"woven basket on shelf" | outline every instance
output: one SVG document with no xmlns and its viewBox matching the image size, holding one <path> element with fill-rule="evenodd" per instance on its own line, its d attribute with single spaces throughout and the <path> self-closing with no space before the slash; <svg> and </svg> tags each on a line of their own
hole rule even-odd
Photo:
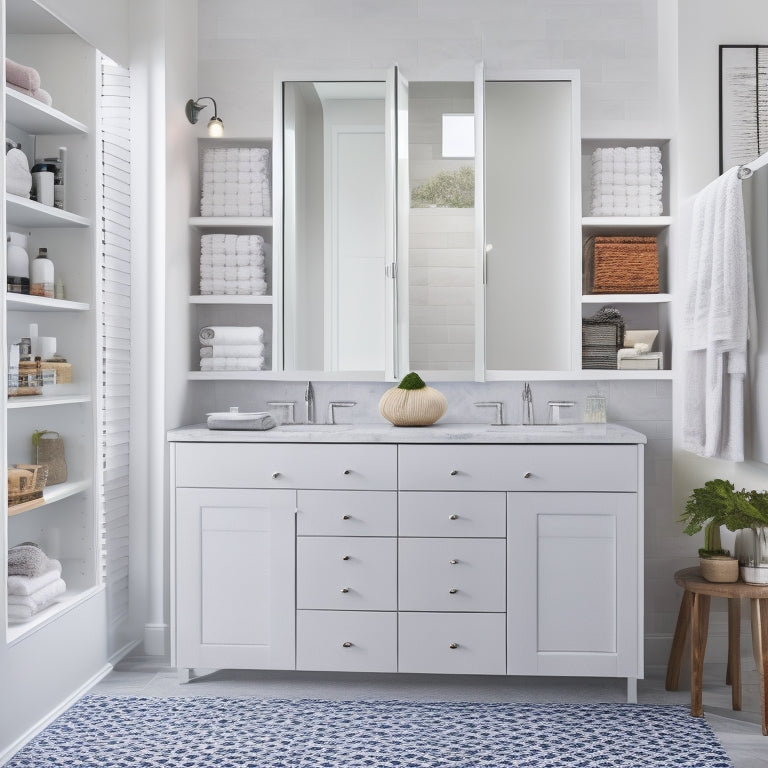
<svg viewBox="0 0 768 768">
<path fill-rule="evenodd" d="M 8 469 L 8 507 L 37 499 L 42 497 L 44 488 L 46 484 L 48 470 L 46 466 L 26 464 L 16 464 Z"/>
<path fill-rule="evenodd" d="M 596 294 L 607 293 L 659 293 L 658 250 L 656 236 L 598 236 L 589 239 L 585 245 L 584 260 L 584 292 Z"/>
<path fill-rule="evenodd" d="M 48 471 L 47 480 L 47 485 L 53 485 L 67 481 L 67 466 L 63 439 L 57 431 L 46 430 L 35 432 L 32 439 L 33 451 L 33 461 L 37 464 L 46 466 Z"/>
<path fill-rule="evenodd" d="M 623 343 L 625 330 L 624 322 L 620 313 L 613 307 L 605 306 L 591 317 L 582 319 L 582 369 L 617 369 L 617 354 Z"/>
</svg>

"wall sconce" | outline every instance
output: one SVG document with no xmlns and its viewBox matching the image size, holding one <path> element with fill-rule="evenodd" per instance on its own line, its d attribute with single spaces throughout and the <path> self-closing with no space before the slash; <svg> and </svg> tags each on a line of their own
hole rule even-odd
<svg viewBox="0 0 768 768">
<path fill-rule="evenodd" d="M 190 123 L 197 124 L 199 112 L 207 106 L 200 103 L 203 100 L 210 100 L 213 105 L 214 113 L 208 123 L 207 127 L 209 136 L 216 138 L 223 136 L 223 123 L 217 114 L 217 106 L 215 100 L 211 97 L 200 97 L 196 100 L 191 99 L 186 103 L 185 112 Z"/>
</svg>

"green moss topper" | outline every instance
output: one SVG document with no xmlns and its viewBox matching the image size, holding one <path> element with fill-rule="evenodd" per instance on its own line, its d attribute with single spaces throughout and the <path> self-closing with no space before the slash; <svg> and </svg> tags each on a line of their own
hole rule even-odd
<svg viewBox="0 0 768 768">
<path fill-rule="evenodd" d="M 403 378 L 398 386 L 399 389 L 410 390 L 415 390 L 422 389 L 426 387 L 425 383 L 416 372 L 411 372 Z"/>
</svg>

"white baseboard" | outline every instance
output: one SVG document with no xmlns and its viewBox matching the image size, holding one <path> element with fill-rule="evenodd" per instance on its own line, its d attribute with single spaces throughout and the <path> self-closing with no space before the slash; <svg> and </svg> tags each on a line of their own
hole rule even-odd
<svg viewBox="0 0 768 768">
<path fill-rule="evenodd" d="M 167 656 L 169 628 L 167 624 L 146 624 L 144 628 L 144 653 L 148 656 Z"/>
<path fill-rule="evenodd" d="M 117 663 L 127 656 L 132 650 L 141 644 L 141 639 L 135 639 L 135 640 L 128 642 L 110 656 L 108 660 L 109 664 L 114 667 Z"/>
<path fill-rule="evenodd" d="M 99 671 L 43 718 L 30 728 L 4 751 L 0 755 L 0 766 L 5 765 L 16 753 L 84 695 L 114 669 L 112 664 L 105 664 Z"/>
</svg>

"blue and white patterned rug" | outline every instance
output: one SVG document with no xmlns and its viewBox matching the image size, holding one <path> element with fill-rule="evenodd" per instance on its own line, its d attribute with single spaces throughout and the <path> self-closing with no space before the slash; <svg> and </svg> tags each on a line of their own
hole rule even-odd
<svg viewBox="0 0 768 768">
<path fill-rule="evenodd" d="M 705 718 L 691 718 L 686 707 L 607 704 L 434 703 L 382 701 L 263 700 L 248 698 L 193 697 L 154 698 L 86 696 L 36 737 L 8 763 L 6 768 L 208 768 L 610 768 L 733 768 Z"/>
</svg>

